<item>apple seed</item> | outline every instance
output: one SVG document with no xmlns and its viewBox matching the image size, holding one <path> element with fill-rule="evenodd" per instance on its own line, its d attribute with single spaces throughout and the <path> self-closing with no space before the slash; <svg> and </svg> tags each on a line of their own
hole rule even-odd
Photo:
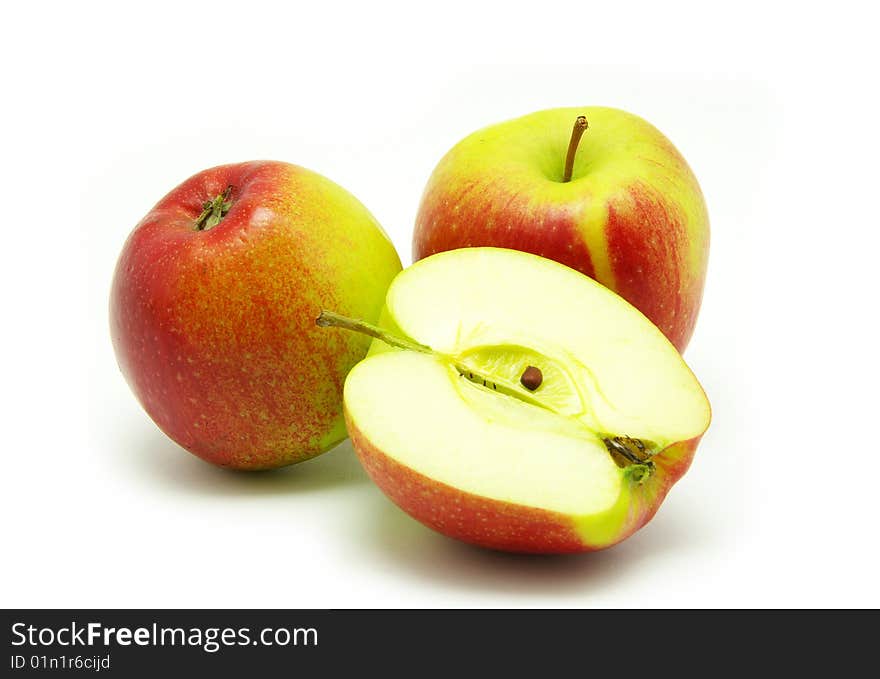
<svg viewBox="0 0 880 679">
<path fill-rule="evenodd" d="M 535 391 L 541 384 L 543 380 L 543 375 L 540 369 L 534 366 L 528 366 L 521 376 L 520 381 L 525 388 L 531 391 Z"/>
</svg>

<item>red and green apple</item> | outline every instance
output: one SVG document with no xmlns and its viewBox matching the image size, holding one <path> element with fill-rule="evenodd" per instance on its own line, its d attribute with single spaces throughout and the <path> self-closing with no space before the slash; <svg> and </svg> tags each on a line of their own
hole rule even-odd
<svg viewBox="0 0 880 679">
<path fill-rule="evenodd" d="M 376 320 L 388 285 L 400 268 L 398 255 L 379 224 L 363 205 L 343 188 L 315 173 L 287 163 L 266 161 L 219 166 L 194 175 L 165 196 L 137 225 L 122 248 L 113 279 L 110 306 L 112 340 L 119 367 L 144 409 L 162 430 L 185 449 L 214 464 L 237 469 L 268 469 L 306 460 L 334 446 L 347 436 L 341 406 L 345 374 L 365 355 L 370 341 L 358 335 L 332 335 L 315 328 L 314 319 L 323 307 L 338 308 L 351 315 Z"/>
<path fill-rule="evenodd" d="M 618 295 L 579 272 L 548 259 L 508 249 L 468 248 L 438 254 L 420 261 L 398 275 L 389 288 L 379 326 L 331 312 L 322 313 L 316 324 L 354 330 L 375 338 L 367 358 L 354 367 L 345 381 L 344 404 L 348 428 L 354 447 L 367 472 L 391 500 L 423 524 L 454 538 L 490 548 L 519 552 L 557 553 L 596 550 L 618 543 L 647 523 L 654 515 L 672 485 L 685 473 L 710 419 L 710 407 L 703 390 L 675 347 L 643 314 Z"/>
<path fill-rule="evenodd" d="M 660 131 L 638 116 L 613 108 L 587 107 L 545 110 L 482 129 L 461 141 L 441 160 L 427 183 L 416 221 L 413 243 L 414 260 L 462 247 L 491 246 L 521 250 L 553 259 L 593 278 L 621 295 L 648 316 L 681 352 L 691 337 L 701 302 L 709 249 L 709 220 L 702 192 L 690 167 L 672 143 Z"/>
</svg>

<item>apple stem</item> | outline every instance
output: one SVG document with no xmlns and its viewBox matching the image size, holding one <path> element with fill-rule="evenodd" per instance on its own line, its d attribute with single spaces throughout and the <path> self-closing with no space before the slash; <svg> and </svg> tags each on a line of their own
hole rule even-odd
<svg viewBox="0 0 880 679">
<path fill-rule="evenodd" d="M 573 127 L 566 157 L 562 182 L 566 183 L 570 181 L 572 177 L 573 168 L 575 157 L 581 137 L 588 127 L 588 123 L 586 117 L 582 115 L 577 117 Z"/>
<path fill-rule="evenodd" d="M 212 199 L 203 203 L 203 209 L 196 221 L 196 230 L 205 231 L 210 229 L 217 225 L 231 208 L 232 202 L 229 200 L 233 187 L 229 184 L 222 194 L 216 196 Z"/>
<path fill-rule="evenodd" d="M 397 336 L 365 321 L 354 319 L 329 311 L 323 310 L 314 323 L 320 327 L 336 327 L 364 334 L 378 339 L 388 344 L 402 349 L 415 351 L 428 354 L 437 355 L 430 347 L 405 338 Z"/>
</svg>

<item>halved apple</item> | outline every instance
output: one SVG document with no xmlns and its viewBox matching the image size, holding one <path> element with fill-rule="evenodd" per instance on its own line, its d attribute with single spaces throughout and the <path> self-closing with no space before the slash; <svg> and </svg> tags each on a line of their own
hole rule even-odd
<svg viewBox="0 0 880 679">
<path fill-rule="evenodd" d="M 710 406 L 700 385 L 675 348 L 651 322 L 625 300 L 588 277 L 558 263 L 529 254 L 497 248 L 473 248 L 444 252 L 420 261 L 397 276 L 388 290 L 381 328 L 324 312 L 317 324 L 358 330 L 377 337 L 367 358 L 349 372 L 343 393 L 348 429 L 359 458 L 374 481 L 401 508 L 426 525 L 449 536 L 486 547 L 517 552 L 573 552 L 599 549 L 620 542 L 650 520 L 672 485 L 683 475 L 710 420 Z"/>
</svg>

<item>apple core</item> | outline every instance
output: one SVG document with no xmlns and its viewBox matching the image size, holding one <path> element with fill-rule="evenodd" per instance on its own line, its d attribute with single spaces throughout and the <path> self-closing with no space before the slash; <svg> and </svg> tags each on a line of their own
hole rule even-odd
<svg viewBox="0 0 880 679">
<path fill-rule="evenodd" d="M 324 309 L 315 322 L 320 327 L 337 327 L 367 335 L 378 339 L 391 347 L 430 355 L 455 371 L 450 373 L 466 380 L 469 386 L 458 388 L 463 400 L 468 401 L 470 385 L 541 408 L 557 415 L 584 420 L 581 435 L 600 438 L 617 466 L 623 468 L 633 465 L 638 467 L 638 481 L 643 482 L 654 468 L 649 458 L 656 452 L 656 444 L 647 445 L 640 439 L 626 435 L 603 433 L 601 425 L 594 429 L 588 414 L 588 403 L 575 384 L 575 378 L 560 360 L 525 347 L 512 345 L 476 346 L 455 356 L 440 353 L 424 345 L 396 335 L 364 321 L 345 317 Z M 545 383 L 542 371 L 532 364 L 522 369 L 523 363 L 540 357 L 548 368 L 548 379 Z M 481 408 L 481 404 L 474 402 L 475 408 Z M 517 385 L 516 374 L 521 374 Z M 541 393 L 534 394 L 542 386 Z"/>
</svg>

